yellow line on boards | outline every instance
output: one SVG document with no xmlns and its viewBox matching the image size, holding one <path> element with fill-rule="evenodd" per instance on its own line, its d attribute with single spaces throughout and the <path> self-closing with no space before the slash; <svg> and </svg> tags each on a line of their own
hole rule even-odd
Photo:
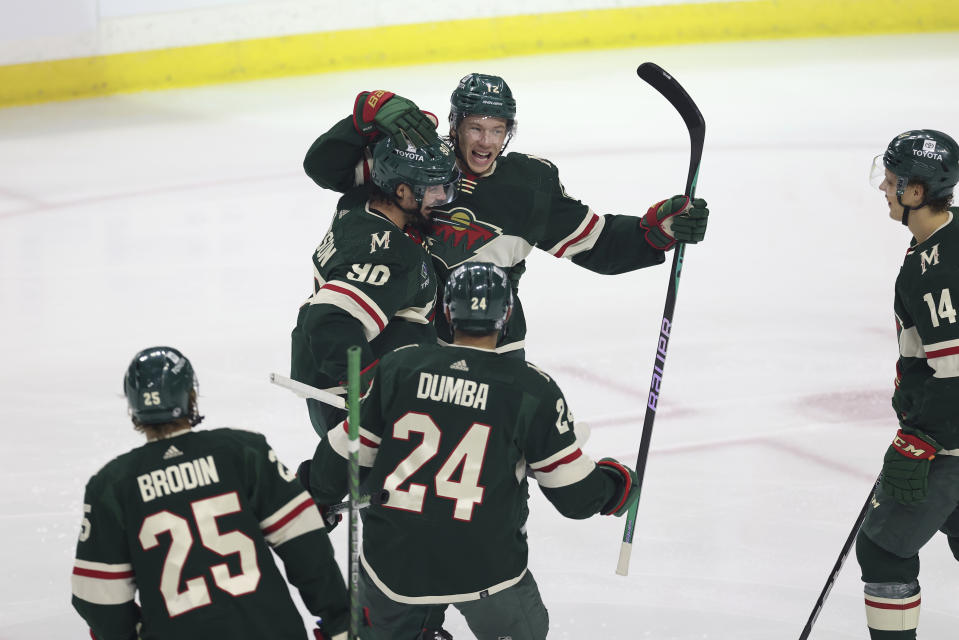
<svg viewBox="0 0 959 640">
<path fill-rule="evenodd" d="M 357 69 L 573 51 L 745 40 L 840 36 L 888 33 L 959 31 L 959 0 L 743 0 L 735 2 L 715 2 L 592 10 L 460 20 L 315 33 L 80 58 L 0 66 L 0 107 L 128 92 Z"/>
</svg>

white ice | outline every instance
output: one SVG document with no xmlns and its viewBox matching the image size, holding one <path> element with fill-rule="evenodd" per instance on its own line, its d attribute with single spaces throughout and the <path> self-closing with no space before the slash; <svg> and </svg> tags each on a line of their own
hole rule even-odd
<svg viewBox="0 0 959 640">
<path fill-rule="evenodd" d="M 610 518 L 564 521 L 533 488 L 529 562 L 551 613 L 551 638 L 762 639 L 797 638 L 875 478 L 896 425 L 889 404 L 897 352 L 892 312 L 893 286 L 909 237 L 867 181 L 869 164 L 895 134 L 916 127 L 959 133 L 959 37 L 943 34 L 723 44 L 556 55 L 360 71 L 13 108 L 0 111 L 0 401 L 5 444 L 0 448 L 0 639 L 85 638 L 85 626 L 70 606 L 69 580 L 85 481 L 108 459 L 142 443 L 127 419 L 120 378 L 135 351 L 159 343 L 175 345 L 192 359 L 201 380 L 201 408 L 209 424 L 262 430 L 289 466 L 310 455 L 316 441 L 300 400 L 267 382 L 269 371 L 288 371 L 290 329 L 311 285 L 310 255 L 331 220 L 336 197 L 312 184 L 299 167 L 306 148 L 329 124 L 347 114 L 357 90 L 388 88 L 445 117 L 451 87 L 468 71 L 505 75 L 519 102 L 519 134 L 510 147 L 555 161 L 567 190 L 600 212 L 642 214 L 651 203 L 683 190 L 688 150 L 685 128 L 669 104 L 634 75 L 638 63 L 652 59 L 673 73 L 696 99 L 707 121 L 707 142 L 698 190 L 713 211 L 706 243 L 688 249 L 628 577 L 613 575 L 624 522 Z M 614 277 L 597 275 L 536 251 L 520 288 L 530 323 L 527 357 L 555 375 L 579 417 L 593 425 L 587 453 L 635 462 L 668 274 L 668 265 Z M 940 534 L 922 550 L 922 638 L 952 638 L 959 623 L 959 568 Z M 854 555 L 849 559 L 813 631 L 814 639 L 867 638 L 861 585 Z M 451 612 L 447 626 L 457 638 L 471 637 L 461 616 Z M 345 526 L 332 533 L 341 563 L 346 551 Z"/>
</svg>

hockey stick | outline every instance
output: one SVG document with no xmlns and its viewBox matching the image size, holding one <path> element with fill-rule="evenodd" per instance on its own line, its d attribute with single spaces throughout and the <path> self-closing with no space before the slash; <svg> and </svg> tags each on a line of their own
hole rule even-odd
<svg viewBox="0 0 959 640">
<path fill-rule="evenodd" d="M 809 637 L 810 633 L 840 572 L 862 525 L 875 492 L 878 489 L 882 476 L 880 473 L 860 512 L 854 525 L 843 546 L 839 556 L 817 600 L 802 632 L 798 640 L 805 640 Z"/>
<path fill-rule="evenodd" d="M 671 332 L 677 292 L 683 264 L 685 244 L 679 242 L 675 248 L 663 315 L 657 340 L 657 348 L 649 390 L 643 429 L 636 466 L 637 488 L 641 491 L 659 397 L 667 349 Z M 650 61 L 638 66 L 637 74 L 667 99 L 682 117 L 690 135 L 690 155 L 688 175 L 684 192 L 691 200 L 694 196 L 705 139 L 705 121 L 694 101 L 678 82 L 662 68 Z M 616 573 L 623 576 L 627 575 L 639 503 L 638 497 L 628 510 Z"/>
<path fill-rule="evenodd" d="M 346 408 L 346 401 L 340 396 L 334 394 L 291 379 L 278 373 L 270 373 L 270 382 L 276 385 L 289 390 L 293 392 L 300 397 L 305 398 L 311 398 L 340 409 Z"/>
<path fill-rule="evenodd" d="M 349 490 L 349 577 L 350 613 L 349 640 L 358 640 L 360 628 L 360 615 L 361 609 L 358 590 L 360 541 L 360 504 L 361 498 L 359 488 L 359 453 L 360 449 L 359 428 L 359 401 L 361 348 L 352 345 L 347 351 L 348 378 L 347 403 L 348 412 Z"/>
</svg>

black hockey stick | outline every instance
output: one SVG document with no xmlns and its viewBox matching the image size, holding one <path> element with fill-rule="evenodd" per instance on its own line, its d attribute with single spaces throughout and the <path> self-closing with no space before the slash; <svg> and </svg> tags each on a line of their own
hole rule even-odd
<svg viewBox="0 0 959 640">
<path fill-rule="evenodd" d="M 879 475 L 860 512 L 854 525 L 843 546 L 839 556 L 817 600 L 802 632 L 798 640 L 806 640 L 809 636 L 813 626 L 820 613 L 829 594 L 841 570 L 862 525 L 875 492 L 878 488 L 883 475 Z"/>
<path fill-rule="evenodd" d="M 690 157 L 688 174 L 684 193 L 692 200 L 694 196 L 705 139 L 705 121 L 694 101 L 678 82 L 667 72 L 654 63 L 646 62 L 638 67 L 637 74 L 667 99 L 677 111 L 685 123 L 690 137 Z M 666 354 L 670 336 L 677 293 L 683 262 L 685 247 L 684 243 L 678 243 L 675 248 L 663 315 L 657 340 L 657 349 L 649 390 L 643 430 L 636 466 L 637 484 L 641 491 L 664 370 Z M 627 575 L 638 508 L 638 498 L 628 511 L 620 554 L 616 571 L 620 575 Z"/>
</svg>

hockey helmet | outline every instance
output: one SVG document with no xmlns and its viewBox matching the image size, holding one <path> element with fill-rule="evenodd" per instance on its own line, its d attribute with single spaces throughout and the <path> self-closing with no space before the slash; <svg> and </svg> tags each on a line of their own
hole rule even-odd
<svg viewBox="0 0 959 640">
<path fill-rule="evenodd" d="M 887 169 L 897 177 L 897 195 L 901 198 L 910 180 L 918 180 L 927 186 L 925 197 L 926 201 L 951 196 L 959 179 L 959 147 L 954 139 L 942 132 L 928 129 L 905 131 L 891 141 L 881 159 L 881 167 L 879 157 L 874 160 L 872 175 L 873 182 L 877 187 L 884 177 L 884 169 Z"/>
<path fill-rule="evenodd" d="M 477 262 L 468 262 L 452 270 L 444 290 L 444 311 L 450 324 L 454 329 L 474 333 L 490 333 L 503 330 L 511 312 L 513 303 L 512 289 L 506 272 L 501 268 L 491 263 Z"/>
<path fill-rule="evenodd" d="M 429 206 L 436 206 L 450 202 L 455 197 L 455 187 L 460 175 L 452 148 L 445 141 L 439 140 L 427 146 L 418 147 L 408 142 L 403 138 L 384 137 L 373 148 L 372 183 L 391 196 L 401 184 L 406 184 L 412 189 L 417 202 L 422 204 L 428 192 L 433 195 L 429 199 Z"/>
<path fill-rule="evenodd" d="M 507 121 L 508 132 L 513 133 L 516 114 L 516 102 L 509 87 L 503 78 L 497 76 L 472 73 L 462 78 L 450 98 L 451 108 L 448 121 L 454 131 L 466 116 L 473 115 L 503 118 Z"/>
<path fill-rule="evenodd" d="M 132 359 L 124 378 L 124 391 L 132 418 L 137 424 L 148 425 L 167 423 L 185 417 L 189 418 L 192 426 L 200 421 L 195 401 L 191 401 L 191 391 L 195 397 L 198 392 L 198 384 L 190 361 L 173 347 L 158 346 L 142 350 Z"/>
</svg>

